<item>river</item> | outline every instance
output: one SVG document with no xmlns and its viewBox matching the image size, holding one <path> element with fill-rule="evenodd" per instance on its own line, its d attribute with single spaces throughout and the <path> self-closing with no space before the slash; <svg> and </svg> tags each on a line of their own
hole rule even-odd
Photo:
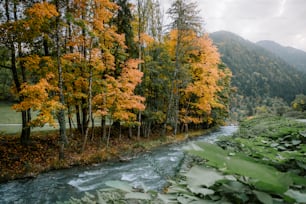
<svg viewBox="0 0 306 204">
<path fill-rule="evenodd" d="M 184 157 L 184 153 L 182 149 L 189 141 L 186 142 L 159 147 L 149 152 L 143 153 L 130 161 L 126 162 L 107 162 L 95 165 L 84 167 L 79 167 L 63 170 L 59 170 L 41 174 L 33 179 L 26 179 L 13 181 L 6 183 L 0 184 L 0 203 L 12 203 L 16 204 L 20 203 L 56 203 L 56 201 L 65 201 L 72 197 L 81 198 L 85 192 L 92 192 L 105 187 L 105 182 L 111 180 L 118 180 L 127 181 L 135 187 L 145 188 L 157 190 L 161 189 L 166 183 L 167 178 L 173 176 L 178 169 L 181 161 Z M 213 143 L 217 140 L 219 136 L 228 136 L 237 130 L 237 126 L 225 126 L 216 131 L 193 139 L 193 141 L 204 141 Z"/>
</svg>

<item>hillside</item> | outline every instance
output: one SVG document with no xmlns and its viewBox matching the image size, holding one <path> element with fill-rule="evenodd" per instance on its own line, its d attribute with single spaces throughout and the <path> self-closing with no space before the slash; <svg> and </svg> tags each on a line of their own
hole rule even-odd
<svg viewBox="0 0 306 204">
<path fill-rule="evenodd" d="M 269 51 L 232 33 L 223 31 L 219 31 L 211 34 L 210 35 L 222 56 L 222 61 L 232 70 L 233 74 L 232 84 L 238 88 L 238 94 L 247 97 L 255 98 L 276 97 L 282 98 L 288 102 L 292 101 L 295 96 L 300 93 L 304 93 L 306 81 L 305 75 Z"/>
<path fill-rule="evenodd" d="M 256 43 L 258 45 L 268 50 L 285 61 L 292 66 L 301 71 L 306 72 L 306 52 L 305 52 L 301 50 L 290 47 L 286 47 L 279 44 L 275 42 L 266 40 L 264 41 L 260 41 Z"/>
</svg>

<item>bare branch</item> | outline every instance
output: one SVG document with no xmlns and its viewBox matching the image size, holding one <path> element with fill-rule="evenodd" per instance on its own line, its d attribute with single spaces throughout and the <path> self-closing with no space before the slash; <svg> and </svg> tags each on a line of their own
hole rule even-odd
<svg viewBox="0 0 306 204">
<path fill-rule="evenodd" d="M 11 71 L 11 67 L 5 65 L 1 65 L 0 63 L 0 70 L 2 68 L 6 69 L 10 69 Z"/>
</svg>

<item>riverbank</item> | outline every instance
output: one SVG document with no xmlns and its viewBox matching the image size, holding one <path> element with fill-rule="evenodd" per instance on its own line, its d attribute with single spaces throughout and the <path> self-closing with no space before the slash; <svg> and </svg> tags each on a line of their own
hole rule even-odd
<svg viewBox="0 0 306 204">
<path fill-rule="evenodd" d="M 108 186 L 112 187 L 113 191 L 106 191 L 101 190 L 91 194 L 87 194 L 80 200 L 71 198 L 69 203 L 77 203 L 82 200 L 88 200 L 94 202 L 98 200 L 107 203 L 110 201 L 115 203 L 124 200 L 128 203 L 262 203 L 266 204 L 271 203 L 290 203 L 299 204 L 305 203 L 306 199 L 306 161 L 305 157 L 306 147 L 306 125 L 304 121 L 300 122 L 295 119 L 290 119 L 283 117 L 264 115 L 250 118 L 240 123 L 239 130 L 234 133 L 231 137 L 222 137 L 213 144 L 201 141 L 190 144 L 185 149 L 189 154 L 186 156 L 176 177 L 171 179 L 169 186 L 164 189 L 164 192 L 156 192 L 134 189 L 130 185 L 120 181 L 113 182 L 109 182 Z"/>
<path fill-rule="evenodd" d="M 58 155 L 58 133 L 54 131 L 34 132 L 32 138 L 32 142 L 27 146 L 21 146 L 18 135 L 0 135 L 0 182 L 6 182 L 10 180 L 35 177 L 41 173 L 57 169 L 62 169 L 71 168 L 77 166 L 83 166 L 112 160 L 125 162 L 140 153 L 162 145 L 184 141 L 189 138 L 199 136 L 207 133 L 218 127 L 210 129 L 190 132 L 188 134 L 168 135 L 161 138 L 157 132 L 150 137 L 137 139 L 136 137 L 130 138 L 124 135 L 121 138 L 117 137 L 111 137 L 109 147 L 106 147 L 105 141 L 101 141 L 99 137 L 97 136 L 88 141 L 85 151 L 81 153 L 81 151 L 82 137 L 75 134 L 75 136 L 69 137 L 69 143 L 65 150 L 65 160 L 59 162 Z"/>
</svg>

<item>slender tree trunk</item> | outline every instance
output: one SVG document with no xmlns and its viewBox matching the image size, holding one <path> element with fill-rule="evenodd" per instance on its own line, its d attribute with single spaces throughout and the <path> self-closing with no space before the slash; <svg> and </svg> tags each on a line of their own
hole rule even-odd
<svg viewBox="0 0 306 204">
<path fill-rule="evenodd" d="M 24 133 L 22 141 L 24 141 L 21 143 L 25 144 L 29 143 L 31 131 L 31 126 L 30 128 L 29 123 L 31 120 L 31 109 L 30 109 L 23 111 L 23 122 L 24 126 L 22 127 L 24 131 Z M 20 62 L 21 73 L 22 77 L 22 82 L 25 83 L 27 82 L 27 79 L 25 67 L 23 62 Z M 18 53 L 19 57 L 22 57 L 23 55 L 21 45 L 21 43 L 18 43 Z M 17 16 L 15 13 L 15 20 L 17 20 Z"/>
<path fill-rule="evenodd" d="M 72 39 L 71 21 L 69 17 L 67 20 L 67 33 L 65 39 L 65 52 L 68 52 L 73 53 L 73 46 L 70 45 L 69 47 L 69 51 L 66 50 L 67 45 L 67 41 Z M 69 135 L 72 136 L 73 136 L 72 124 L 73 122 L 71 110 L 71 106 L 69 104 L 68 106 L 68 111 L 69 129 L 70 129 L 69 132 L 70 132 Z M 66 0 L 66 9 L 67 15 L 70 15 L 71 10 L 70 5 L 70 0 Z M 76 107 L 77 111 L 77 113 L 76 115 L 79 120 L 79 110 L 78 107 Z M 79 121 L 78 119 L 77 122 L 77 127 L 79 131 Z"/>
<path fill-rule="evenodd" d="M 60 102 L 63 106 L 65 105 L 63 89 L 63 74 L 61 62 L 60 60 L 61 56 L 60 37 L 59 25 L 60 21 L 60 15 L 59 0 L 55 0 L 57 11 L 59 14 L 56 18 L 56 52 L 57 52 L 56 56 L 57 60 L 58 76 L 59 97 Z M 59 128 L 60 136 L 59 141 L 60 145 L 59 154 L 59 158 L 60 160 L 64 159 L 64 147 L 68 142 L 66 135 L 66 129 L 65 114 L 64 109 L 60 109 L 58 113 L 58 118 L 60 129 Z"/>
<path fill-rule="evenodd" d="M 69 129 L 69 136 L 72 137 L 73 135 L 73 130 L 72 123 L 73 123 L 71 110 L 71 106 L 69 105 L 67 105 L 68 111 L 68 115 Z"/>
<path fill-rule="evenodd" d="M 108 131 L 107 140 L 106 146 L 108 149 L 110 141 L 111 130 L 112 124 L 110 123 L 108 127 Z"/>
<path fill-rule="evenodd" d="M 49 48 L 47 39 L 44 37 L 43 42 L 43 44 L 45 56 L 49 56 Z"/>
<path fill-rule="evenodd" d="M 142 20 L 140 16 L 141 16 L 140 13 L 141 13 L 140 10 L 140 1 L 138 0 L 138 14 L 139 18 L 138 23 L 138 25 L 139 23 L 138 28 L 138 58 L 141 63 L 142 57 L 142 51 L 141 34 L 141 29 L 142 31 L 141 26 L 142 22 L 141 22 Z M 141 127 L 141 113 L 142 115 L 141 111 L 139 111 L 138 116 L 138 120 L 139 124 L 137 128 L 137 137 L 138 141 L 140 139 Z M 139 71 L 142 71 L 142 66 L 140 62 L 138 66 Z M 141 86 L 141 84 L 138 85 Z"/>
<path fill-rule="evenodd" d="M 178 77 L 181 67 L 180 69 L 180 65 L 181 39 L 181 34 L 180 30 L 178 30 L 176 46 L 175 55 L 175 66 L 174 81 L 174 85 L 175 93 L 173 98 L 174 102 L 173 100 L 174 107 L 173 105 L 174 121 L 174 135 L 178 134 L 177 133 L 179 116 L 179 102 L 180 98 L 179 93 Z"/>
<path fill-rule="evenodd" d="M 94 118 L 92 113 L 91 115 L 91 121 L 92 127 L 91 138 L 92 142 L 94 140 L 95 132 L 95 123 Z"/>
<path fill-rule="evenodd" d="M 92 120 L 92 85 L 93 69 L 91 65 L 90 64 L 90 69 L 89 84 L 89 88 L 88 105 L 88 114 L 89 112 L 88 120 L 86 122 L 86 130 L 84 138 L 84 140 L 82 148 L 82 152 L 84 152 L 84 150 L 85 150 L 88 138 L 89 125 L 89 121 Z M 93 132 L 93 129 L 92 130 Z"/>
<path fill-rule="evenodd" d="M 179 58 L 180 36 L 180 32 L 178 32 L 177 42 L 176 46 L 175 59 L 175 67 L 173 75 L 173 80 L 171 84 L 170 97 L 169 95 L 168 107 L 166 113 L 166 117 L 164 125 L 163 124 L 162 136 L 165 136 L 166 132 L 167 124 L 171 121 L 169 120 L 173 120 L 174 124 L 174 135 L 176 135 L 177 131 L 178 109 L 179 108 L 175 106 L 178 106 L 178 88 L 177 81 L 179 69 Z"/>
<path fill-rule="evenodd" d="M 106 139 L 106 130 L 107 132 L 106 128 L 106 124 L 107 116 L 105 115 L 106 116 L 102 116 L 101 119 L 101 132 L 102 130 L 101 135 L 104 142 Z M 107 104 L 106 103 L 106 97 L 107 96 L 103 95 L 103 105 Z"/>
<path fill-rule="evenodd" d="M 86 108 L 86 99 L 82 98 L 82 105 L 81 109 L 82 117 L 81 125 L 82 129 L 81 127 L 82 133 L 81 131 L 83 138 L 85 135 L 85 133 L 88 127 L 87 124 L 87 119 L 88 109 L 88 105 Z"/>
<path fill-rule="evenodd" d="M 18 75 L 17 67 L 16 52 L 15 43 L 14 45 L 15 40 L 14 36 L 10 36 L 9 43 L 9 45 L 11 53 L 11 69 L 13 77 L 14 82 L 16 87 L 17 93 L 20 93 L 21 89 L 21 84 Z M 30 134 L 30 129 L 28 126 L 28 118 L 32 118 L 29 116 L 31 115 L 27 116 L 28 111 L 21 111 L 22 123 L 22 129 L 20 139 L 21 144 L 26 144 L 29 142 Z M 4 4 L 5 10 L 5 14 L 7 19 L 6 20 L 8 24 L 11 21 L 9 7 L 9 0 L 5 0 L 5 6 Z M 13 10 L 14 20 L 17 21 L 17 1 L 13 1 Z M 18 98 L 20 102 L 24 99 L 21 97 Z"/>
<path fill-rule="evenodd" d="M 144 131 L 144 134 L 147 139 L 150 135 L 151 131 L 151 126 L 152 122 L 150 121 L 148 121 L 146 125 L 146 127 Z"/>
<path fill-rule="evenodd" d="M 80 113 L 80 109 L 79 105 L 77 105 L 75 106 L 76 110 L 76 114 L 77 124 L 77 128 L 80 134 L 81 132 L 82 134 L 82 127 Z"/>
<path fill-rule="evenodd" d="M 129 129 L 129 138 L 132 138 L 133 137 L 132 128 L 130 125 L 128 129 Z"/>
<path fill-rule="evenodd" d="M 101 126 L 102 133 L 101 136 L 102 134 L 102 138 L 105 142 L 106 138 L 107 134 L 106 136 L 107 132 L 106 121 L 106 116 L 103 116 L 101 121 L 102 125 Z"/>
<path fill-rule="evenodd" d="M 122 137 L 122 127 L 120 123 L 119 128 L 119 138 L 121 141 Z"/>
<path fill-rule="evenodd" d="M 140 140 L 141 131 L 142 123 L 141 125 L 142 121 L 142 117 L 141 119 L 142 114 L 141 111 L 139 111 L 138 116 L 138 123 L 139 123 L 137 127 L 137 139 Z"/>
</svg>

